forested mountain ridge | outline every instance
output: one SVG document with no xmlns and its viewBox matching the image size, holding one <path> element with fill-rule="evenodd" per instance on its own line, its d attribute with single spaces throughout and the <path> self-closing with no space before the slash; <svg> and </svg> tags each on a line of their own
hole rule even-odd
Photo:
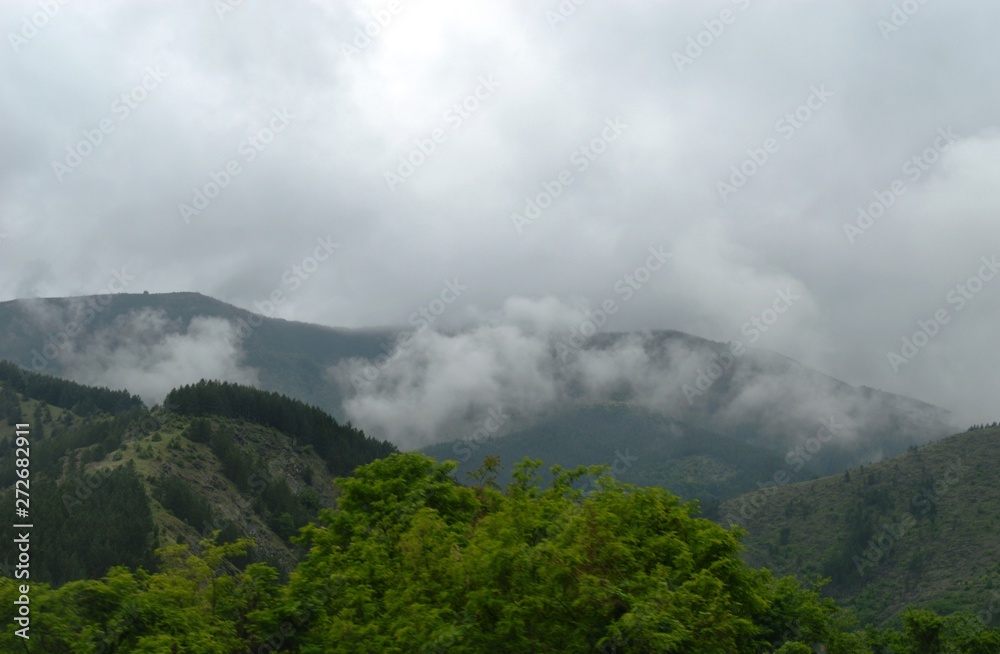
<svg viewBox="0 0 1000 654">
<path fill-rule="evenodd" d="M 15 421 L 31 424 L 32 514 L 39 526 L 36 578 L 57 583 L 103 575 L 111 565 L 152 566 L 155 547 L 175 542 L 194 544 L 218 529 L 224 542 L 251 535 L 257 543 L 247 556 L 269 561 L 287 574 L 300 556 L 288 539 L 324 506 L 333 506 L 333 476 L 348 474 L 355 466 L 396 451 L 392 445 L 374 440 L 295 399 L 229 384 L 206 382 L 177 390 L 178 410 L 149 409 L 126 393 L 91 388 L 0 363 L 0 406 L 6 418 L 0 430 L 0 501 L 13 505 Z M 28 394 L 39 389 L 51 403 Z M 8 524 L 0 527 L 3 536 L 13 538 Z M 96 406 L 107 405 L 115 412 L 103 411 Z"/>
<path fill-rule="evenodd" d="M 352 477 L 337 480 L 341 492 L 335 509 L 326 509 L 295 541 L 310 551 L 285 584 L 271 565 L 246 562 L 247 541 L 218 544 L 205 538 L 195 552 L 183 544 L 158 550 L 158 572 L 115 567 L 100 579 L 71 582 L 57 589 L 36 582 L 28 591 L 8 578 L 0 578 L 0 620 L 10 622 L 27 591 L 34 608 L 30 638 L 45 650 L 79 654 L 99 651 L 230 654 L 279 650 L 302 654 L 372 652 L 452 652 L 470 654 L 529 651 L 687 654 L 694 652 L 809 654 L 994 654 L 1000 646 L 1000 631 L 989 629 L 970 615 L 940 616 L 927 611 L 906 610 L 897 629 L 858 629 L 851 615 L 789 577 L 777 578 L 769 570 L 752 568 L 740 558 L 739 534 L 696 516 L 697 510 L 663 489 L 625 486 L 594 468 L 552 469 L 552 483 L 544 485 L 535 473 L 541 462 L 527 460 L 518 465 L 513 484 L 502 490 L 495 480 L 495 460 L 486 460 L 471 487 L 455 484 L 450 461 L 440 464 L 421 454 L 394 454 L 357 469 Z M 0 645 L 15 652 L 17 637 L 11 628 L 0 633 Z M 592 492 L 573 488 L 586 477 L 597 477 Z"/>
<path fill-rule="evenodd" d="M 174 390 L 166 408 L 136 405 L 130 396 L 0 366 L 0 393 L 7 424 L 19 415 L 32 425 L 34 547 L 31 583 L 32 647 L 68 653 L 184 651 L 229 654 L 271 650 L 292 652 L 423 651 L 483 653 L 500 651 L 701 652 L 806 654 L 824 646 L 829 654 L 994 654 L 1000 646 L 1000 634 L 965 614 L 942 616 L 926 611 L 903 611 L 888 629 L 859 630 L 851 615 L 791 578 L 777 578 L 741 559 L 740 533 L 698 517 L 699 509 L 662 488 L 623 485 L 614 469 L 555 467 L 542 476 L 539 461 L 517 462 L 504 489 L 498 459 L 489 455 L 462 485 L 456 483 L 453 462 L 438 463 L 420 453 L 403 454 L 297 400 L 229 383 L 204 381 Z M 0 577 L 0 620 L 10 623 L 21 589 L 7 559 Z M 627 406 L 610 405 L 583 412 L 580 425 L 623 411 L 638 421 L 658 419 Z M 0 425 L 0 466 L 9 469 L 11 424 Z M 358 455 L 373 459 L 334 482 L 331 467 L 344 467 Z M 905 456 L 928 454 L 927 470 L 937 470 L 940 449 L 949 439 Z M 15 388 L 43 388 L 53 403 L 35 399 Z M 4 630 L 0 645 L 15 652 L 14 630 Z M 996 438 L 996 429 L 970 431 L 972 438 Z M 15 537 L 0 524 L 0 540 Z M 692 439 L 717 437 L 691 430 Z M 12 504 L 9 489 L 0 502 Z"/>
<path fill-rule="evenodd" d="M 987 427 L 956 434 L 893 458 L 820 479 L 793 484 L 775 483 L 774 476 L 760 489 L 721 503 L 718 520 L 723 524 L 738 524 L 746 530 L 747 559 L 754 565 L 765 565 L 778 573 L 830 577 L 829 593 L 844 605 L 854 608 L 863 621 L 883 622 L 896 616 L 904 606 L 917 605 L 948 613 L 961 609 L 980 615 L 988 624 L 1000 621 L 1000 457 L 1000 428 Z"/>
<path fill-rule="evenodd" d="M 923 402 L 873 389 L 849 385 L 779 354 L 733 343 L 726 344 L 675 331 L 661 331 L 595 334 L 563 361 L 559 348 L 565 335 L 549 334 L 537 350 L 541 359 L 529 365 L 554 373 L 544 381 L 553 389 L 552 399 L 541 408 L 503 401 L 506 390 L 497 378 L 497 397 L 482 406 L 472 399 L 436 414 L 443 416 L 430 437 L 445 443 L 471 438 L 488 409 L 500 404 L 514 418 L 497 433 L 538 432 L 543 423 L 558 430 L 571 423 L 578 407 L 617 401 L 787 458 L 828 424 L 836 430 L 833 441 L 824 444 L 824 457 L 803 457 L 802 477 L 830 474 L 858 464 L 895 455 L 958 430 L 949 412 Z M 129 364 L 142 360 L 146 382 L 163 374 L 178 375 L 174 388 L 218 375 L 183 378 L 183 372 L 223 349 L 232 360 L 219 370 L 247 378 L 236 381 L 303 400 L 345 423 L 350 406 L 407 407 L 414 401 L 405 395 L 422 378 L 406 376 L 408 356 L 419 369 L 424 351 L 406 352 L 417 347 L 409 329 L 338 329 L 265 317 L 196 293 L 122 294 L 117 295 L 22 300 L 0 303 L 0 356 L 45 373 L 94 380 L 111 378 L 137 392 L 128 382 L 137 378 Z M 408 441 L 372 415 L 354 421 L 370 435 L 403 445 Z M 373 371 L 378 383 L 368 386 L 354 384 L 350 370 Z M 180 343 L 201 343 L 181 361 L 171 360 Z M 605 372 L 592 380 L 588 371 L 595 367 Z M 568 419 L 562 427 L 551 421 L 560 415 Z M 588 365 L 574 366 L 574 357 L 586 359 Z M 529 453 L 510 453 L 515 461 Z M 618 444 L 606 444 L 612 455 Z M 462 338 L 459 333 L 439 338 Z"/>
<path fill-rule="evenodd" d="M 781 456 L 769 450 L 673 420 L 650 410 L 622 402 L 581 405 L 545 418 L 527 428 L 496 438 L 473 438 L 431 446 L 420 450 L 439 460 L 457 460 L 456 478 L 463 481 L 489 456 L 496 456 L 502 466 L 498 474 L 498 483 L 505 484 L 513 480 L 514 465 L 526 456 L 570 469 L 582 465 L 608 465 L 617 480 L 642 486 L 661 486 L 685 499 L 699 499 L 705 512 L 711 514 L 719 501 L 754 488 L 757 481 L 783 464 Z"/>
<path fill-rule="evenodd" d="M 157 316 L 163 319 L 156 327 L 156 337 L 188 334 L 196 318 L 222 319 L 232 326 L 231 345 L 242 352 L 245 365 L 258 371 L 260 388 L 295 397 L 324 410 L 339 419 L 343 419 L 340 388 L 326 377 L 326 368 L 345 357 L 375 357 L 383 353 L 382 345 L 390 335 L 384 330 L 361 330 L 339 329 L 269 317 L 241 309 L 198 293 L 178 292 L 158 294 L 125 293 L 102 296 L 87 296 L 68 298 L 42 298 L 0 302 L 0 359 L 12 360 L 28 370 L 64 377 L 67 371 L 64 361 L 69 353 L 87 347 L 95 337 L 105 331 L 130 333 L 150 326 L 140 323 L 135 329 L 131 325 L 139 317 Z M 197 377 L 185 383 L 198 382 Z"/>
<path fill-rule="evenodd" d="M 173 413 L 192 416 L 213 416 L 245 420 L 269 427 L 293 436 L 299 445 L 311 447 L 326 463 L 333 475 L 345 475 L 361 464 L 397 451 L 395 446 L 386 441 L 379 441 L 368 436 L 350 424 L 342 425 L 324 411 L 298 400 L 273 392 L 266 392 L 236 384 L 203 380 L 196 384 L 173 389 L 167 396 L 164 404 Z"/>
</svg>

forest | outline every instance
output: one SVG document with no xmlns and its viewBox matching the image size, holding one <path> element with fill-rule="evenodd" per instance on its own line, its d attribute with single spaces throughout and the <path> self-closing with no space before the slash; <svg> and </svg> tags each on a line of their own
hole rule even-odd
<svg viewBox="0 0 1000 654">
<path fill-rule="evenodd" d="M 537 459 L 519 463 L 507 488 L 497 485 L 498 459 L 488 458 L 463 486 L 451 478 L 454 462 L 439 462 L 419 453 L 395 454 L 365 465 L 336 482 L 342 494 L 335 509 L 326 509 L 294 539 L 309 552 L 285 583 L 267 563 L 232 564 L 250 545 L 245 539 L 223 544 L 205 538 L 197 548 L 172 544 L 157 550 L 158 572 L 116 565 L 100 578 L 74 581 L 58 587 L 32 583 L 28 597 L 34 616 L 26 642 L 7 628 L 0 636 L 3 651 L 87 653 L 112 652 L 227 654 L 282 651 L 313 654 L 343 652 L 655 652 L 674 653 L 707 652 L 807 654 L 823 646 L 830 654 L 875 654 L 994 653 L 1000 650 L 1000 634 L 965 614 L 943 617 L 926 610 L 906 610 L 897 629 L 860 629 L 850 614 L 819 594 L 820 580 L 810 586 L 751 567 L 741 559 L 740 529 L 727 530 L 699 516 L 696 503 L 684 503 L 665 489 L 636 487 L 617 482 L 601 468 L 551 469 L 551 484 L 541 485 Z M 21 590 L 13 579 L 0 579 L 0 613 L 10 626 Z M 589 477 L 597 478 L 592 491 L 578 488 Z"/>
</svg>

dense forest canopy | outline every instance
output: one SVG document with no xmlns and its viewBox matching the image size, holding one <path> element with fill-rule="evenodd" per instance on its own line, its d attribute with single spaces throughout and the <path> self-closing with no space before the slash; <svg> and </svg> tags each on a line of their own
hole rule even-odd
<svg viewBox="0 0 1000 654">
<path fill-rule="evenodd" d="M 213 415 L 247 420 L 275 428 L 294 437 L 303 443 L 313 446 L 335 474 L 346 474 L 362 463 L 398 451 L 390 442 L 373 439 L 351 425 L 342 425 L 322 410 L 276 392 L 266 392 L 238 384 L 202 380 L 196 384 L 176 388 L 167 395 L 164 404 L 169 410 L 186 415 Z"/>
<path fill-rule="evenodd" d="M 552 485 L 539 487 L 536 472 L 540 462 L 527 460 L 516 467 L 515 480 L 503 491 L 496 486 L 497 459 L 488 459 L 466 487 L 452 480 L 453 462 L 438 463 L 422 454 L 394 454 L 359 468 L 352 477 L 337 480 L 343 494 L 337 508 L 327 510 L 297 538 L 310 552 L 285 585 L 269 565 L 255 562 L 236 570 L 225 561 L 245 554 L 246 540 L 221 545 L 205 539 L 196 553 L 179 545 L 159 549 L 160 571 L 115 567 L 103 579 L 71 582 L 55 590 L 41 583 L 30 590 L 34 614 L 29 651 L 233 654 L 251 652 L 444 652 L 469 653 L 523 652 L 808 653 L 823 645 L 830 654 L 920 654 L 951 653 L 994 654 L 1000 650 L 1000 635 L 965 614 L 944 618 L 927 611 L 906 611 L 897 630 L 857 630 L 849 614 L 791 578 L 775 578 L 768 570 L 750 568 L 740 557 L 739 530 L 729 531 L 696 515 L 697 509 L 662 489 L 627 486 L 604 474 L 590 493 L 575 489 L 576 482 L 600 469 L 552 470 Z M 0 579 L 0 619 L 10 625 L 20 590 L 13 579 Z M 17 651 L 23 644 L 8 628 L 0 636 L 4 651 Z"/>
<path fill-rule="evenodd" d="M 70 409 L 82 415 L 88 415 L 96 411 L 102 411 L 113 415 L 144 406 L 140 398 L 125 391 L 87 386 L 52 376 L 28 371 L 9 361 L 0 361 L 0 384 L 9 389 L 61 408 Z"/>
</svg>

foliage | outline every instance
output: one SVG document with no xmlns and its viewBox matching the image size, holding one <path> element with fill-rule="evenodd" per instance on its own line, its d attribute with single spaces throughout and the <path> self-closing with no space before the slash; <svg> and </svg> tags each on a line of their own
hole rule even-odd
<svg viewBox="0 0 1000 654">
<path fill-rule="evenodd" d="M 32 614 L 30 633 L 31 651 L 59 652 L 68 654 L 104 652 L 222 654 L 257 650 L 260 644 L 255 635 L 254 620 L 261 607 L 275 601 L 279 587 L 275 570 L 257 563 L 238 573 L 229 573 L 224 559 L 244 554 L 249 544 L 246 540 L 219 546 L 208 540 L 202 542 L 200 556 L 190 554 L 186 546 L 171 546 L 157 551 L 162 571 L 153 574 L 116 567 L 100 580 L 74 581 L 55 590 L 46 584 L 32 584 L 29 595 Z M 12 624 L 14 602 L 20 591 L 14 579 L 0 579 L 0 613 L 5 623 Z M 13 634 L 13 629 L 4 629 L 0 636 L 0 650 L 10 652 L 22 651 L 21 639 Z"/>
<path fill-rule="evenodd" d="M 995 605 L 991 585 L 999 580 L 996 506 L 1000 506 L 1000 475 L 996 445 L 1000 430 L 991 428 L 960 433 L 894 458 L 851 470 L 849 475 L 839 475 L 749 494 L 723 503 L 722 514 L 740 517 L 739 523 L 746 528 L 747 561 L 756 566 L 765 566 L 780 574 L 796 574 L 805 579 L 819 574 L 832 579 L 825 592 L 842 606 L 852 609 L 863 624 L 885 625 L 907 604 L 947 614 L 962 611 L 986 614 L 986 607 Z"/>
<path fill-rule="evenodd" d="M 631 487 L 600 476 L 598 491 L 585 495 L 573 485 L 586 475 L 597 475 L 597 468 L 554 469 L 551 488 L 537 488 L 537 461 L 525 461 L 514 473 L 515 480 L 503 494 L 487 483 L 467 489 L 450 480 L 453 462 L 439 464 L 420 454 L 394 455 L 359 469 L 354 477 L 339 481 L 343 492 L 338 509 L 322 512 L 322 524 L 306 527 L 299 541 L 311 550 L 290 581 L 288 596 L 294 606 L 316 617 L 296 641 L 302 652 L 409 651 L 488 652 L 566 651 L 647 652 L 757 652 L 783 643 L 787 633 L 810 644 L 827 638 L 835 607 L 789 579 L 776 580 L 767 571 L 750 569 L 739 557 L 738 535 L 692 514 L 694 508 L 662 489 Z"/>
<path fill-rule="evenodd" d="M 159 481 L 156 497 L 160 504 L 178 518 L 182 520 L 197 530 L 201 530 L 207 525 L 214 524 L 211 506 L 204 497 L 198 494 L 183 480 L 174 476 L 164 476 Z"/>
<path fill-rule="evenodd" d="M 379 441 L 367 436 L 360 430 L 348 425 L 342 425 L 322 410 L 281 394 L 262 391 L 238 384 L 202 380 L 198 384 L 184 386 L 170 391 L 164 403 L 179 414 L 197 416 L 217 416 L 247 420 L 271 427 L 294 437 L 300 444 L 312 446 L 334 474 L 346 474 L 359 465 L 396 451 L 396 447 L 386 441 Z"/>
<path fill-rule="evenodd" d="M 454 652 L 460 654 L 535 652 L 805 654 L 825 645 L 829 654 L 982 654 L 1000 652 L 1000 634 L 967 615 L 940 616 L 924 609 L 905 612 L 898 629 L 858 631 L 851 617 L 814 589 L 747 565 L 740 557 L 739 530 L 729 531 L 695 515 L 695 508 L 662 489 L 623 485 L 596 468 L 552 469 L 552 484 L 539 487 L 538 461 L 527 460 L 516 467 L 511 484 L 503 491 L 495 484 L 496 462 L 487 461 L 476 475 L 477 486 L 464 487 L 452 481 L 453 462 L 438 463 L 421 454 L 395 454 L 359 468 L 354 476 L 337 480 L 342 492 L 338 508 L 323 510 L 320 522 L 307 526 L 298 539 L 310 552 L 284 586 L 274 568 L 257 562 L 238 570 L 230 562 L 246 557 L 249 540 L 221 543 L 217 532 L 195 552 L 176 544 L 157 550 L 159 571 L 113 567 L 100 579 L 74 581 L 57 588 L 33 580 L 29 591 L 32 614 L 30 651 L 237 654 L 283 651 L 300 654 L 347 652 Z M 0 621 L 12 624 L 21 590 L 16 580 L 0 577 Z M 0 651 L 21 651 L 24 645 L 11 628 L 0 631 Z M 584 492 L 577 487 L 586 476 L 598 476 L 595 491 Z"/>
<path fill-rule="evenodd" d="M 0 360 L 0 384 L 22 394 L 61 408 L 72 410 L 80 415 L 89 415 L 97 410 L 114 415 L 144 406 L 140 398 L 125 391 L 113 391 L 107 388 L 97 388 L 47 375 L 24 370 L 12 362 Z"/>
<path fill-rule="evenodd" d="M 59 585 L 74 579 L 100 577 L 113 566 L 146 567 L 153 563 L 154 527 L 148 500 L 141 480 L 132 465 L 103 470 L 100 474 L 73 474 L 58 486 L 42 479 L 31 485 L 30 505 L 33 524 L 31 552 L 31 578 Z M 9 523 L 0 524 L 0 538 L 8 544 L 15 538 L 15 531 Z M 13 507 L 13 491 L 0 494 L 0 504 Z"/>
</svg>

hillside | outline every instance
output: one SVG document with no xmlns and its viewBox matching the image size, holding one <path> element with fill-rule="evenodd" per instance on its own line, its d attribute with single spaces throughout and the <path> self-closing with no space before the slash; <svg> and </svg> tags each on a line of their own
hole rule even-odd
<svg viewBox="0 0 1000 654">
<path fill-rule="evenodd" d="M 862 620 L 880 623 L 894 618 L 905 605 L 924 606 L 945 613 L 963 609 L 979 615 L 987 622 L 995 620 L 1000 578 L 1000 429 L 992 428 L 964 432 L 875 464 L 851 469 L 841 474 L 797 484 L 771 486 L 724 502 L 719 509 L 723 524 L 736 523 L 746 529 L 747 558 L 753 565 L 765 565 L 780 574 L 796 574 L 803 578 L 825 575 L 833 579 L 828 591 L 843 605 L 854 608 Z"/>
<path fill-rule="evenodd" d="M 605 476 L 590 494 L 574 488 L 574 483 L 594 470 L 561 471 L 549 484 L 538 486 L 533 464 L 520 465 L 514 483 L 502 489 L 486 468 L 475 486 L 460 486 L 452 478 L 453 465 L 415 453 L 398 453 L 362 466 L 341 483 L 337 506 L 306 527 L 294 542 L 309 550 L 285 582 L 268 563 L 246 564 L 246 541 L 217 544 L 205 539 L 195 551 L 183 544 L 158 549 L 158 571 L 115 569 L 102 578 L 53 586 L 33 581 L 30 587 L 0 576 L 0 620 L 24 627 L 0 631 L 0 648 L 17 652 L 19 636 L 48 651 L 85 654 L 97 651 L 227 654 L 282 651 L 306 653 L 405 652 L 566 652 L 788 654 L 994 654 L 1000 647 L 1000 632 L 966 615 L 942 616 L 923 610 L 906 610 L 899 629 L 857 629 L 851 615 L 790 577 L 780 578 L 741 559 L 740 535 L 695 515 L 694 508 L 664 489 L 624 486 Z M 25 603 L 34 608 L 30 620 L 21 619 Z"/>
<path fill-rule="evenodd" d="M 150 411 L 126 393 L 91 388 L 22 370 L 0 361 L 0 407 L 7 416 L 0 427 L 0 502 L 12 505 L 15 416 L 31 424 L 31 514 L 36 526 L 38 562 L 32 578 L 57 583 L 100 576 L 112 565 L 152 566 L 154 548 L 174 543 L 194 545 L 218 529 L 224 543 L 246 536 L 256 541 L 246 560 L 268 561 L 280 571 L 289 573 L 301 554 L 288 540 L 323 508 L 334 506 L 334 476 L 348 474 L 355 466 L 396 451 L 389 443 L 374 441 L 356 429 L 340 425 L 326 414 L 289 398 L 233 385 L 206 383 L 176 391 L 179 399 L 176 412 L 160 408 Z M 202 398 L 230 397 L 227 405 L 191 407 Z M 9 523 L 0 527 L 2 538 L 14 538 Z M 100 403 L 113 407 L 108 412 L 94 407 Z M 45 400 L 31 394 L 45 390 Z M 260 414 L 262 406 L 275 420 Z"/>
<path fill-rule="evenodd" d="M 783 457 L 801 459 L 802 476 L 831 474 L 855 465 L 901 453 L 912 444 L 922 445 L 956 431 L 953 417 L 947 411 L 921 401 L 862 386 L 853 386 L 771 351 L 711 341 L 678 332 L 658 331 L 647 334 L 641 343 L 642 353 L 649 362 L 644 374 L 653 380 L 622 379 L 614 398 L 638 403 L 682 422 L 776 452 Z M 635 335 L 612 333 L 595 335 L 591 347 L 597 352 L 612 352 Z M 802 450 L 815 437 L 823 442 L 824 456 L 815 458 Z"/>
<path fill-rule="evenodd" d="M 726 494 L 781 462 L 772 453 L 620 403 L 587 406 L 538 426 L 551 440 L 529 433 L 479 443 L 481 456 L 549 443 L 538 455 L 574 453 L 544 464 L 574 468 L 616 443 L 611 476 L 592 485 L 585 470 L 538 476 L 530 463 L 495 475 L 487 465 L 474 485 L 455 485 L 453 463 L 438 464 L 421 454 L 400 455 L 395 448 L 294 399 L 236 384 L 203 381 L 171 391 L 164 406 L 149 410 L 133 396 L 30 373 L 0 361 L 0 470 L 13 470 L 13 423 L 20 419 L 32 424 L 32 600 L 43 607 L 31 628 L 63 651 L 85 651 L 101 643 L 123 648 L 209 640 L 234 653 L 264 645 L 298 651 L 352 651 L 371 638 L 397 639 L 402 628 L 413 641 L 445 652 L 459 642 L 476 643 L 470 651 L 491 651 L 511 637 L 528 644 L 549 633 L 534 616 L 554 616 L 552 626 L 578 624 L 582 610 L 589 626 L 546 637 L 553 652 L 561 641 L 618 643 L 649 652 L 648 639 L 682 638 L 671 651 L 698 651 L 737 628 L 749 630 L 726 651 L 814 651 L 823 643 L 833 652 L 928 651 L 920 643 L 939 642 L 956 652 L 995 652 L 1000 634 L 963 615 L 943 616 L 903 608 L 922 605 L 943 614 L 972 610 L 988 625 L 1000 578 L 995 537 L 1000 496 L 996 451 L 1000 429 L 976 429 L 872 466 L 723 502 L 716 512 L 729 518 L 748 505 L 744 562 L 736 533 L 719 529 L 661 486 L 675 484 L 696 493 Z M 894 629 L 857 632 L 835 605 L 757 566 L 810 579 L 822 573 L 833 577 L 832 594 L 868 622 L 890 623 Z M 14 593 L 11 558 L 4 560 L 0 594 Z M 270 638 L 283 624 L 297 624 L 282 641 Z M 627 474 L 652 488 L 622 487 Z M 86 630 L 80 649 L 63 639 Z M 633 617 L 670 609 L 670 619 Z M 14 503 L 6 477 L 0 502 Z M 337 490 L 332 476 L 353 470 Z M 14 539 L 10 527 L 0 524 L 0 538 Z M 733 622 L 717 633 L 718 620 Z M 651 583 L 657 574 L 673 580 Z"/>
<path fill-rule="evenodd" d="M 502 401 L 511 381 L 503 377 L 495 379 L 498 398 L 452 398 L 452 409 L 432 412 L 441 417 L 428 437 L 441 442 L 465 439 L 478 428 L 488 410 L 500 403 L 516 418 L 499 433 L 566 431 L 578 406 L 623 401 L 700 431 L 718 434 L 795 462 L 798 481 L 904 452 L 910 445 L 923 445 L 957 430 L 948 411 L 919 401 L 868 388 L 849 385 L 773 352 L 724 344 L 676 331 L 595 334 L 564 362 L 558 350 L 563 334 L 548 334 L 533 365 L 544 373 L 553 398 L 541 407 Z M 393 346 L 397 333 L 384 330 L 347 330 L 267 318 L 196 293 L 166 293 L 23 300 L 0 303 L 0 356 L 34 370 L 98 385 L 110 385 L 159 399 L 170 388 L 196 383 L 201 378 L 226 379 L 294 397 L 323 410 L 344 423 L 351 405 L 375 406 L 401 417 L 423 402 L 442 402 L 440 397 L 407 396 L 414 387 L 426 386 L 424 351 L 403 354 L 366 389 L 349 382 L 350 372 L 367 368 Z M 409 442 L 403 430 L 413 421 L 400 420 L 396 431 L 371 414 L 355 421 L 370 434 L 402 444 Z M 812 456 L 815 438 L 822 437 L 823 456 Z M 594 454 L 604 463 L 614 456 L 614 448 Z M 556 458 L 573 457 L 570 451 L 553 453 Z M 410 359 L 417 376 L 410 376 Z"/>
<path fill-rule="evenodd" d="M 651 411 L 619 402 L 610 402 L 597 405 L 584 405 L 543 419 L 529 428 L 500 437 L 480 440 L 472 439 L 423 448 L 423 452 L 439 460 L 457 460 L 456 478 L 462 480 L 479 467 L 487 456 L 498 456 L 503 467 L 497 478 L 501 484 L 510 483 L 514 465 L 526 457 L 543 460 L 546 466 L 559 465 L 569 469 L 584 465 L 608 465 L 616 479 L 626 483 L 667 488 L 685 499 L 699 499 L 708 514 L 720 498 L 730 497 L 753 488 L 756 481 L 782 463 L 781 457 L 773 452 L 667 418 Z"/>
<path fill-rule="evenodd" d="M 241 357 L 239 364 L 257 372 L 260 389 L 283 393 L 319 407 L 339 419 L 343 419 L 340 389 L 325 376 L 326 368 L 345 357 L 375 357 L 382 353 L 381 345 L 389 335 L 379 330 L 365 331 L 338 329 L 262 316 L 197 293 L 180 292 L 160 294 L 117 294 L 105 296 L 19 300 L 0 303 L 0 358 L 16 362 L 29 370 L 59 376 L 84 373 L 79 354 L 96 350 L 112 355 L 122 348 L 141 350 L 171 337 L 195 336 L 191 322 L 197 318 L 220 319 L 232 326 L 231 332 L 216 336 L 210 343 L 215 352 L 231 346 Z M 141 351 L 131 360 L 134 367 L 145 363 Z M 197 382 L 199 376 L 176 384 Z M 95 364 L 90 356 L 85 362 Z"/>
</svg>

